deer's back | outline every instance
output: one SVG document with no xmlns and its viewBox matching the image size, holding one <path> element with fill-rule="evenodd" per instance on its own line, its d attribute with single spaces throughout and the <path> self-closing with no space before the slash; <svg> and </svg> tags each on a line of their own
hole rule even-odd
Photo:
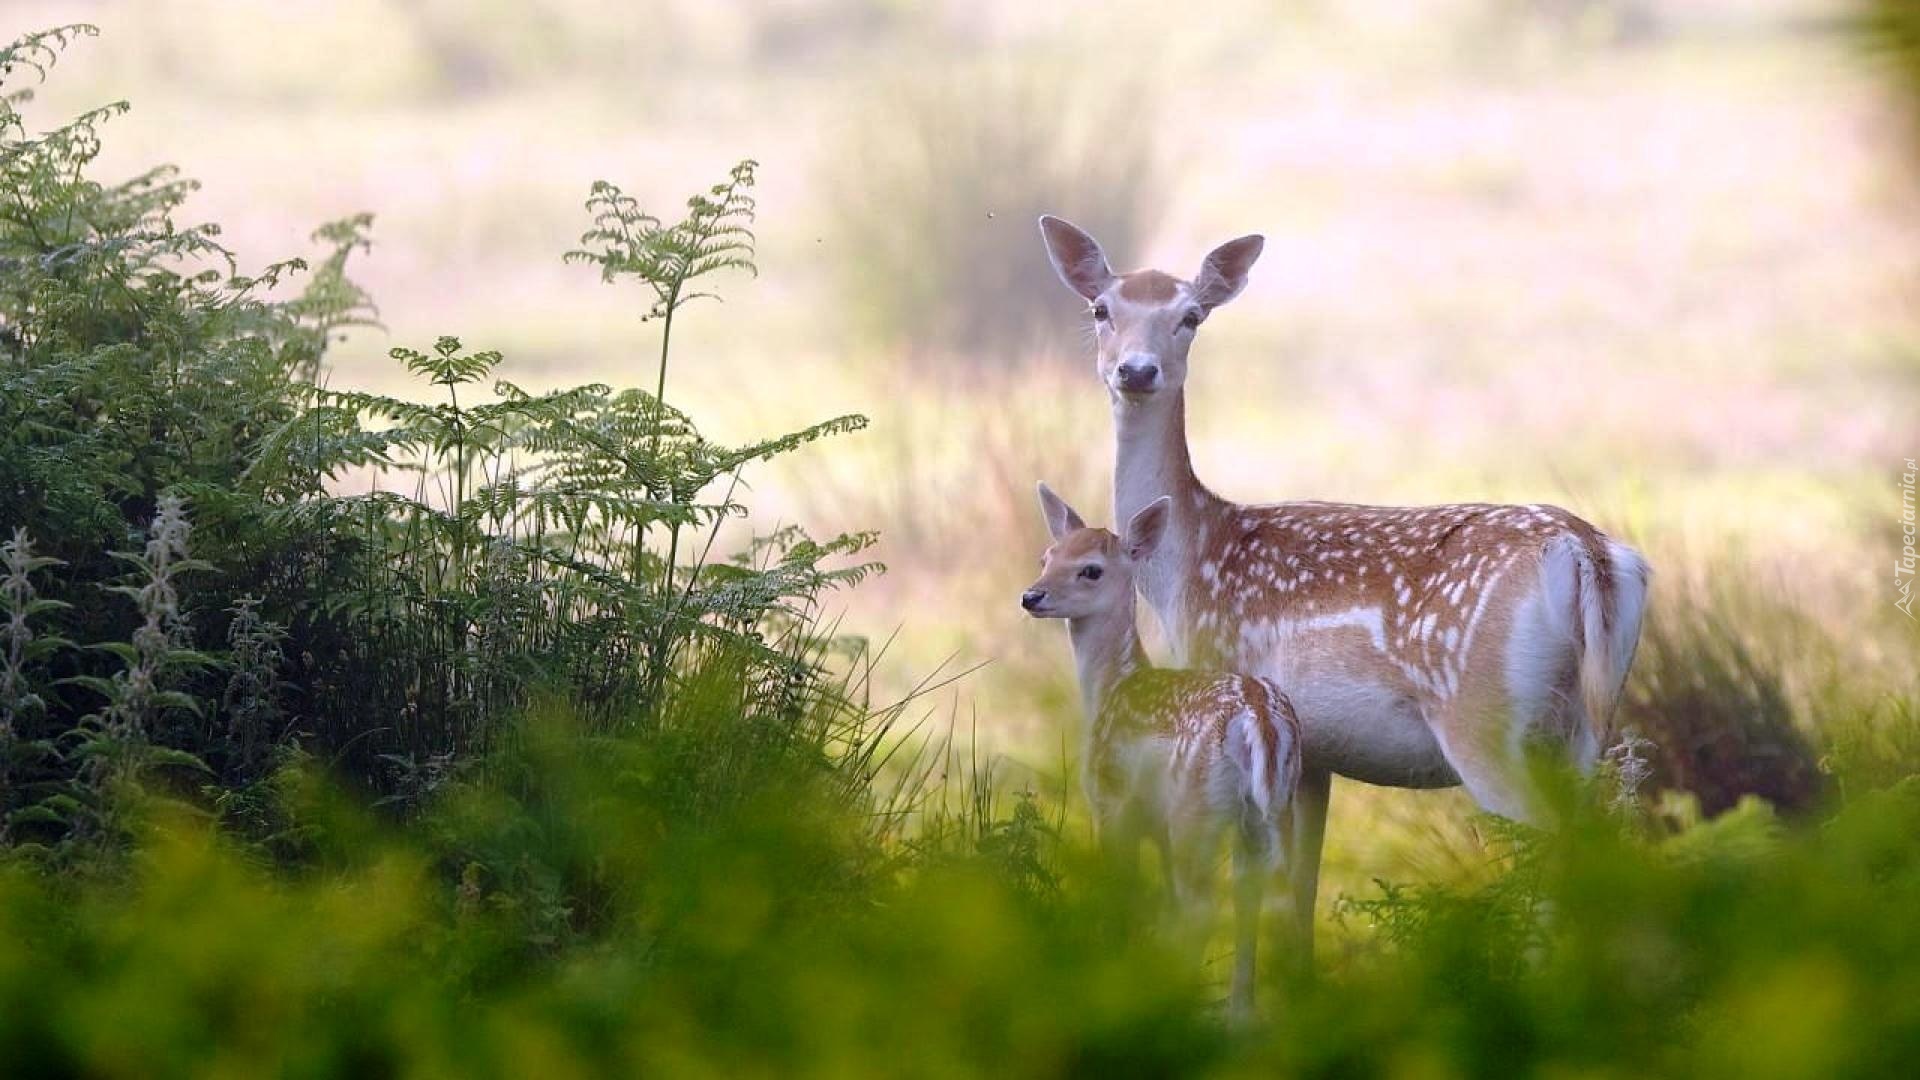
<svg viewBox="0 0 1920 1080">
<path fill-rule="evenodd" d="M 1549 544 L 1576 543 L 1605 573 L 1608 545 L 1605 535 L 1567 510 L 1545 505 L 1452 504 L 1410 508 L 1297 501 L 1253 506 L 1224 505 L 1197 529 L 1171 625 L 1184 662 L 1270 676 L 1286 687 L 1307 720 L 1311 751 L 1340 773 L 1372 782 L 1416 787 L 1457 783 L 1429 726 L 1466 667 L 1498 656 L 1515 605 L 1539 585 L 1538 567 Z"/>
</svg>

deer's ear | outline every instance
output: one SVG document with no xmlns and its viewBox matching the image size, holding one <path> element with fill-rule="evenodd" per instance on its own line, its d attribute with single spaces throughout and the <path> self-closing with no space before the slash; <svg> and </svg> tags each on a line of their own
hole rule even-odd
<svg viewBox="0 0 1920 1080">
<path fill-rule="evenodd" d="M 1050 262 L 1062 281 L 1077 293 L 1089 301 L 1096 299 L 1111 285 L 1115 277 L 1101 248 L 1091 235 L 1063 219 L 1049 215 L 1039 217 L 1039 224 Z"/>
<path fill-rule="evenodd" d="M 1256 234 L 1241 237 L 1218 246 L 1208 254 L 1194 283 L 1196 301 L 1208 309 L 1227 303 L 1241 292 L 1246 284 L 1249 271 L 1263 251 L 1264 237 Z"/>
<path fill-rule="evenodd" d="M 1169 523 L 1172 501 L 1171 497 L 1163 495 L 1135 514 L 1127 525 L 1123 542 L 1128 558 L 1138 563 L 1150 558 L 1162 541 Z"/>
<path fill-rule="evenodd" d="M 1037 487 L 1042 509 L 1051 537 L 1056 541 L 1075 531 L 1085 528 L 1083 519 L 1042 481 Z"/>
</svg>

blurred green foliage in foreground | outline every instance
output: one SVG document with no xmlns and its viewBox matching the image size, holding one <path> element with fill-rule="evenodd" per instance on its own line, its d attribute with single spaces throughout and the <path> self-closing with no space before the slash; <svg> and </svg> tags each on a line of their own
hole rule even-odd
<svg viewBox="0 0 1920 1080">
<path fill-rule="evenodd" d="M 163 816 L 143 827 L 128 874 L 112 881 L 10 868 L 0 877 L 0 1057 L 30 1075 L 557 1075 L 655 1070 L 673 1075 L 1020 1075 L 1104 1074 L 1897 1076 L 1920 1047 L 1920 780 L 1861 796 L 1826 820 L 1785 831 L 1758 803 L 1660 841 L 1638 836 L 1614 817 L 1584 813 L 1554 838 L 1514 836 L 1503 871 L 1477 891 L 1391 888 L 1341 914 L 1379 930 L 1312 984 L 1269 988 L 1270 1024 L 1236 1037 L 1218 1023 L 1214 988 L 1155 943 L 1145 899 L 1110 889 L 1032 813 L 1002 814 L 985 829 L 937 829 L 911 846 L 877 842 L 821 763 L 790 752 L 741 753 L 769 732 L 719 708 L 690 714 L 650 736 L 587 737 L 561 713 L 539 717 L 428 816 L 406 829 L 378 825 L 295 770 L 281 784 L 308 858 L 281 869 L 201 821 Z"/>
</svg>

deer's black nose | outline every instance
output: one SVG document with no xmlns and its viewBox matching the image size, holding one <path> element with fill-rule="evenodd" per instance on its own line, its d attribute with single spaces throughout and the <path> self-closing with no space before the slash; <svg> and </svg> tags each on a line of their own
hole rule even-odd
<svg viewBox="0 0 1920 1080">
<path fill-rule="evenodd" d="M 1159 375 L 1159 364 L 1149 361 L 1145 362 L 1129 361 L 1117 365 L 1116 373 L 1121 389 L 1133 391 L 1152 389 Z"/>
<path fill-rule="evenodd" d="M 1033 611 L 1044 601 L 1046 594 L 1041 590 L 1036 589 L 1023 592 L 1021 599 L 1021 605 L 1025 610 Z"/>
</svg>

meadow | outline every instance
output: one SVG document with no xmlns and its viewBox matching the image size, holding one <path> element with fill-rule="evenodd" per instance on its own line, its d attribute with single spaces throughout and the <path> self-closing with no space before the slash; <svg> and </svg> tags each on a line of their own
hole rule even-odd
<svg viewBox="0 0 1920 1080">
<path fill-rule="evenodd" d="M 1017 4 L 567 5 L 33 3 L 11 6 L 0 122 L 0 1043 L 21 1075 L 1080 1074 L 1871 1076 L 1894 1073 L 1919 1050 L 1920 630 L 1895 606 L 1903 463 L 1916 454 L 1914 114 L 1919 31 L 1897 3 L 1228 3 L 1217 23 L 1167 32 L 1143 5 L 1032 12 Z M 1637 749 L 1589 780 L 1559 779 L 1550 835 L 1476 814 L 1465 795 L 1337 785 L 1314 977 L 1268 966 L 1265 1022 L 1241 1031 L 1220 1022 L 1221 974 L 1149 933 L 1155 901 L 1099 863 L 1074 782 L 1075 698 L 1065 636 L 1017 609 L 1045 534 L 1030 492 L 1043 477 L 1084 508 L 1105 507 L 1111 433 L 1073 299 L 1051 279 L 1032 221 L 1048 209 L 1088 224 L 1120 259 L 1186 273 L 1211 244 L 1257 227 L 1269 243 L 1247 295 L 1205 328 L 1190 385 L 1200 474 L 1234 498 L 1555 501 L 1641 546 L 1658 571 L 1650 619 L 1622 712 Z"/>
</svg>

